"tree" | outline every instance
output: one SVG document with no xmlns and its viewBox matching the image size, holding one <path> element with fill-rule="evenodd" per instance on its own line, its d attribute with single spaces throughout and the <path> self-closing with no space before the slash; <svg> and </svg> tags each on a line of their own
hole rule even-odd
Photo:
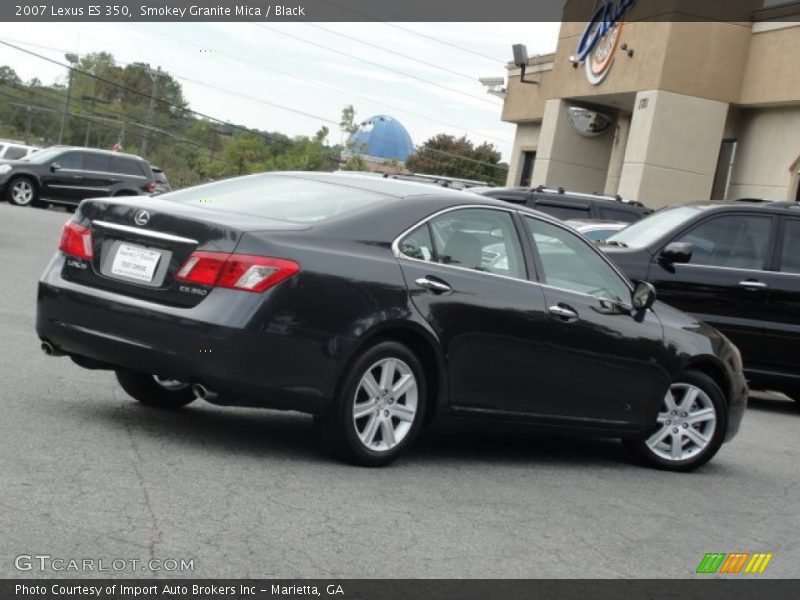
<svg viewBox="0 0 800 600">
<path fill-rule="evenodd" d="M 6 65 L 2 65 L 4 66 L 0 66 L 0 85 L 7 85 L 11 86 L 16 87 L 22 84 L 21 80 L 18 76 L 14 69 Z"/>
<path fill-rule="evenodd" d="M 406 167 L 414 172 L 440 175 L 485 181 L 496 184 L 504 184 L 506 176 L 506 168 L 500 164 L 501 154 L 493 145 L 485 142 L 476 147 L 465 135 L 459 138 L 448 134 L 439 134 L 425 141 L 406 161 Z"/>
<path fill-rule="evenodd" d="M 352 104 L 345 106 L 342 111 L 342 114 L 340 122 L 340 128 L 345 134 L 351 135 L 357 131 L 359 126 L 355 122 L 355 110 Z"/>
</svg>

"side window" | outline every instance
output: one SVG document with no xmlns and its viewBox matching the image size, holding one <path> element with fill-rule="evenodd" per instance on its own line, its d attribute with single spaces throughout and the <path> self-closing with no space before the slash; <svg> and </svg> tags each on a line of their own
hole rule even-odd
<svg viewBox="0 0 800 600">
<path fill-rule="evenodd" d="M 138 176 L 144 176 L 144 173 L 137 160 L 120 157 L 114 157 L 112 162 L 113 168 L 113 172 L 129 175 Z"/>
<path fill-rule="evenodd" d="M 53 162 L 58 163 L 62 169 L 66 169 L 79 170 L 83 168 L 83 157 L 81 153 L 77 152 L 66 152 L 54 158 Z"/>
<path fill-rule="evenodd" d="M 772 218 L 763 216 L 731 215 L 722 215 L 706 220 L 675 241 L 692 244 L 692 256 L 690 264 L 721 267 L 759 270 L 764 268 L 769 246 Z"/>
<path fill-rule="evenodd" d="M 521 279 L 526 279 L 526 271 L 519 238 L 510 213 L 502 210 L 482 209 L 462 209 L 449 212 L 435 218 L 430 223 L 435 251 L 435 260 L 440 263 Z"/>
<path fill-rule="evenodd" d="M 800 274 L 800 220 L 786 220 L 784 230 L 783 244 L 781 254 L 780 271 L 788 273 Z"/>
<path fill-rule="evenodd" d="M 543 281 L 546 285 L 628 304 L 630 300 L 630 290 L 625 282 L 594 249 L 575 234 L 555 225 L 526 216 L 525 221 L 543 268 Z"/>
<path fill-rule="evenodd" d="M 590 207 L 577 204 L 573 206 L 556 204 L 550 204 L 541 201 L 537 201 L 534 208 L 549 215 L 561 220 L 578 219 L 586 219 L 591 217 L 590 212 Z"/>
<path fill-rule="evenodd" d="M 4 155 L 4 158 L 12 160 L 23 158 L 27 155 L 27 149 L 24 147 L 11 145 L 8 148 Z"/>
<path fill-rule="evenodd" d="M 87 153 L 84 157 L 84 169 L 88 171 L 109 172 L 111 171 L 111 161 L 109 156 L 101 154 Z"/>
<path fill-rule="evenodd" d="M 426 261 L 430 261 L 434 260 L 434 250 L 432 241 L 427 223 L 413 231 L 403 238 L 399 244 L 399 251 L 404 255 L 410 258 Z"/>
<path fill-rule="evenodd" d="M 604 219 L 612 220 L 630 223 L 639 220 L 640 218 L 639 214 L 634 211 L 613 207 L 609 207 L 599 206 L 600 216 Z"/>
</svg>

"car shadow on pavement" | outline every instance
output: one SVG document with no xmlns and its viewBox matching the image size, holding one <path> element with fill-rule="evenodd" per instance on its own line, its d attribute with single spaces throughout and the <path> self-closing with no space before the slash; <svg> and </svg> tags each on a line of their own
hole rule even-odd
<svg viewBox="0 0 800 600">
<path fill-rule="evenodd" d="M 222 408 L 203 403 L 197 403 L 178 411 L 161 410 L 130 403 L 83 403 L 69 405 L 64 418 L 79 418 L 83 427 L 104 424 L 119 430 L 120 434 L 133 435 L 140 444 L 148 439 L 158 443 L 162 452 L 164 445 L 182 447 L 199 446 L 206 450 L 215 446 L 224 451 L 255 456 L 280 456 L 283 460 L 312 461 L 329 460 L 329 451 L 309 416 L 288 412 L 254 409 Z M 525 429 L 523 426 L 440 419 L 424 430 L 407 457 L 414 462 L 488 461 L 500 464 L 542 464 L 579 468 L 601 465 L 632 465 L 629 456 L 619 440 L 553 436 Z"/>
</svg>

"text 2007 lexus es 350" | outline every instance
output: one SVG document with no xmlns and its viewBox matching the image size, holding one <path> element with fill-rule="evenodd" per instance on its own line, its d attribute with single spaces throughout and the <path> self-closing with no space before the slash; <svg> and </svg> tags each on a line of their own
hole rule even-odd
<svg viewBox="0 0 800 600">
<path fill-rule="evenodd" d="M 247 176 L 149 198 L 86 199 L 63 229 L 60 246 L 39 284 L 37 332 L 47 353 L 70 356 L 80 367 L 114 370 L 125 392 L 146 405 L 175 409 L 199 397 L 217 404 L 297 410 L 315 415 L 324 434 L 344 458 L 363 465 L 386 465 L 411 445 L 422 427 L 438 414 L 521 422 L 543 429 L 621 438 L 640 460 L 660 468 L 686 471 L 707 462 L 738 430 L 746 404 L 747 389 L 737 348 L 715 330 L 655 300 L 654 288 L 643 282 L 635 289 L 590 242 L 556 220 L 522 207 L 465 192 L 357 174 L 278 173 Z"/>
</svg>

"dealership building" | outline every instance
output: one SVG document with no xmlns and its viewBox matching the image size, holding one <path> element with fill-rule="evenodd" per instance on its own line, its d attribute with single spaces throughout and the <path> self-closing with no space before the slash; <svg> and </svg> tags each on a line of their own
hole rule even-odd
<svg viewBox="0 0 800 600">
<path fill-rule="evenodd" d="M 722 3 L 681 0 L 567 0 L 556 50 L 552 54 L 530 57 L 519 47 L 514 62 L 509 64 L 506 89 L 494 91 L 505 95 L 502 119 L 517 125 L 509 168 L 508 185 L 543 185 L 584 192 L 604 192 L 643 202 L 652 207 L 707 199 L 760 198 L 800 201 L 800 2 L 781 3 L 747 0 Z M 723 16 L 703 13 L 710 5 L 727 13 Z"/>
</svg>

